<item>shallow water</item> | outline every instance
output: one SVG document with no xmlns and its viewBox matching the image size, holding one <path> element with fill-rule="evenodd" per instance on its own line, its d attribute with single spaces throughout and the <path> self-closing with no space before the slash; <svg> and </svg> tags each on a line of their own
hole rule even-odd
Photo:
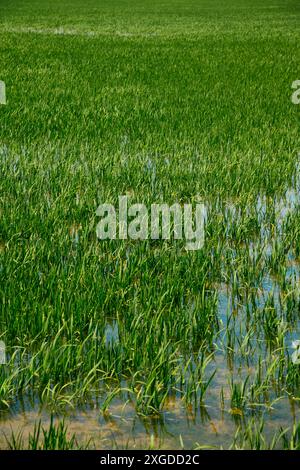
<svg viewBox="0 0 300 470">
<path fill-rule="evenodd" d="M 205 406 L 195 412 L 191 409 L 186 409 L 184 405 L 179 399 L 170 398 L 163 413 L 158 416 L 150 418 L 144 418 L 137 415 L 132 405 L 117 399 L 111 407 L 109 414 L 103 415 L 100 411 L 96 401 L 84 409 L 66 413 L 55 417 L 55 422 L 63 418 L 68 428 L 68 435 L 70 436 L 75 433 L 78 443 L 85 444 L 90 440 L 89 447 L 100 449 L 123 448 L 149 448 L 151 444 L 163 449 L 181 448 L 182 444 L 187 448 L 192 448 L 198 445 L 209 447 L 226 448 L 231 445 L 233 437 L 239 426 L 243 427 L 252 416 L 252 411 L 248 409 L 243 416 L 233 414 L 214 405 L 219 398 L 220 389 L 224 384 L 225 375 L 220 374 L 214 383 L 214 387 L 210 392 Z M 21 432 L 25 442 L 33 429 L 36 422 L 40 419 L 44 427 L 48 427 L 50 423 L 50 411 L 41 410 L 37 404 L 33 409 L 20 410 L 14 414 L 1 413 L 1 424 L 0 449 L 7 448 L 5 436 L 10 437 L 12 432 L 16 435 Z M 265 419 L 264 431 L 267 438 L 272 436 L 279 426 L 292 428 L 293 424 L 300 420 L 300 406 L 295 402 L 282 398 L 271 410 L 263 409 L 258 413 L 256 409 L 254 416 Z"/>
</svg>

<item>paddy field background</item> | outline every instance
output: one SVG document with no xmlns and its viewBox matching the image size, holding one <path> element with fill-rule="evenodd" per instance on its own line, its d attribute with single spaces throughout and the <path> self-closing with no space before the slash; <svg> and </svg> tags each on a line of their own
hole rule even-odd
<svg viewBox="0 0 300 470">
<path fill-rule="evenodd" d="M 0 0 L 0 79 L 6 83 L 7 104 L 0 106 L 0 334 L 6 348 L 6 364 L 0 365 L 0 448 L 8 448 L 251 448 L 300 448 L 300 365 L 292 361 L 293 342 L 300 339 L 300 222 L 300 182 L 299 151 L 300 106 L 291 103 L 292 83 L 300 77 L 300 2 L 295 0 L 130 0 Z M 132 203 L 188 203 L 202 200 L 207 210 L 204 248 L 193 252 L 186 251 L 182 241 L 126 240 L 98 241 L 96 208 L 103 202 L 117 204 L 118 196 L 126 194 Z"/>
</svg>

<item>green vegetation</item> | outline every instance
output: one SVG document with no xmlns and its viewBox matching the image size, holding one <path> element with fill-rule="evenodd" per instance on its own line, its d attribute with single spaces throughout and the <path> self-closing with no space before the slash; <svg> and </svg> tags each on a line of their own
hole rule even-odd
<svg viewBox="0 0 300 470">
<path fill-rule="evenodd" d="M 75 434 L 68 440 L 67 433 L 67 429 L 63 421 L 56 425 L 54 423 L 53 416 L 51 416 L 50 424 L 48 428 L 44 428 L 41 423 L 41 421 L 35 424 L 33 434 L 28 436 L 28 442 L 25 447 L 22 432 L 19 432 L 16 436 L 13 432 L 9 440 L 7 437 L 8 449 L 13 450 L 73 450 L 78 449 L 82 450 L 84 449 L 77 444 Z"/>
<path fill-rule="evenodd" d="M 7 448 L 72 448 L 86 444 L 92 436 L 88 424 L 81 443 L 64 427 L 84 410 L 96 410 L 100 430 L 115 430 L 94 444 L 99 447 L 145 447 L 299 448 L 300 367 L 291 361 L 291 342 L 300 338 L 300 300 L 299 107 L 291 104 L 291 83 L 300 77 L 300 6 L 297 0 L 168 0 L 2 0 L 0 10 L 0 79 L 6 83 L 7 104 L 0 108 L 0 339 L 6 343 L 7 365 L 0 365 L 0 420 L 18 422 L 20 410 L 29 413 L 38 406 L 49 416 L 65 417 L 63 424 L 42 428 L 38 415 L 27 443 L 16 430 L 0 444 Z M 128 194 L 132 203 L 186 203 L 202 200 L 208 209 L 204 249 L 190 253 L 184 249 L 184 241 L 100 241 L 96 239 L 97 207 L 105 201 L 117 205 L 118 195 Z"/>
</svg>

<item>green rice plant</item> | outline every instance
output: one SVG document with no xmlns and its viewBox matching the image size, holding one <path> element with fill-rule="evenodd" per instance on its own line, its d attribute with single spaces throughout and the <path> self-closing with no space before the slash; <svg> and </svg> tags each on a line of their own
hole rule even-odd
<svg viewBox="0 0 300 470">
<path fill-rule="evenodd" d="M 234 383 L 233 378 L 230 383 L 231 395 L 231 410 L 235 411 L 236 410 L 240 411 L 242 412 L 246 405 L 247 399 L 247 384 L 249 380 L 249 376 L 247 376 L 245 380 L 241 383 Z"/>
<path fill-rule="evenodd" d="M 85 446 L 79 445 L 74 434 L 69 438 L 67 435 L 67 428 L 63 420 L 56 425 L 53 416 L 51 416 L 49 427 L 45 428 L 42 425 L 40 420 L 34 427 L 33 434 L 28 435 L 28 441 L 24 442 L 21 431 L 16 435 L 13 431 L 10 437 L 5 436 L 8 448 L 11 450 L 20 450 L 24 449 L 29 450 L 71 450 L 87 448 L 88 444 Z"/>
<path fill-rule="evenodd" d="M 292 431 L 289 437 L 288 437 L 287 433 L 282 434 L 283 447 L 284 449 L 289 450 L 299 450 L 300 448 L 300 425 L 298 424 L 294 424 Z"/>
<path fill-rule="evenodd" d="M 230 449 L 239 449 L 262 450 L 273 450 L 278 448 L 278 444 L 280 440 L 284 437 L 286 431 L 281 430 L 281 431 L 275 433 L 270 442 L 266 441 L 266 438 L 264 430 L 264 421 L 262 420 L 258 422 L 254 420 L 250 420 L 250 421 L 244 430 L 240 427 L 239 427 L 234 437 L 233 443 L 231 444 Z"/>
</svg>

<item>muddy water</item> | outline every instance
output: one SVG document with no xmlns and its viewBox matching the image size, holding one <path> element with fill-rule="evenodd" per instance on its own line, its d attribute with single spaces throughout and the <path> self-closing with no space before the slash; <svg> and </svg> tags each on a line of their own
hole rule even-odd
<svg viewBox="0 0 300 470">
<path fill-rule="evenodd" d="M 148 448 L 152 445 L 156 448 L 168 449 L 185 447 L 192 448 L 198 445 L 206 447 L 228 448 L 239 425 L 243 427 L 251 415 L 251 411 L 244 416 L 234 415 L 215 406 L 215 399 L 220 390 L 219 386 L 222 381 L 221 375 L 215 385 L 215 390 L 207 401 L 207 406 L 202 408 L 195 414 L 192 409 L 187 410 L 179 400 L 171 399 L 160 416 L 149 418 L 142 418 L 137 416 L 132 406 L 117 400 L 111 408 L 106 417 L 100 412 L 97 405 L 66 414 L 64 418 L 70 436 L 75 433 L 79 444 L 85 444 L 89 441 L 89 448 L 105 449 L 118 448 Z M 0 445 L 1 449 L 7 448 L 5 435 L 9 437 L 13 431 L 16 437 L 21 431 L 25 443 L 30 433 L 32 434 L 35 423 L 40 420 L 45 427 L 49 427 L 50 415 L 46 410 L 41 410 L 37 407 L 29 411 L 20 411 L 14 415 L 1 415 L 1 428 Z M 262 410 L 260 414 L 265 420 L 264 434 L 271 439 L 276 429 L 290 427 L 300 418 L 300 409 L 296 403 L 285 398 L 276 403 L 273 410 Z M 60 415 L 59 420 L 64 416 Z"/>
</svg>

